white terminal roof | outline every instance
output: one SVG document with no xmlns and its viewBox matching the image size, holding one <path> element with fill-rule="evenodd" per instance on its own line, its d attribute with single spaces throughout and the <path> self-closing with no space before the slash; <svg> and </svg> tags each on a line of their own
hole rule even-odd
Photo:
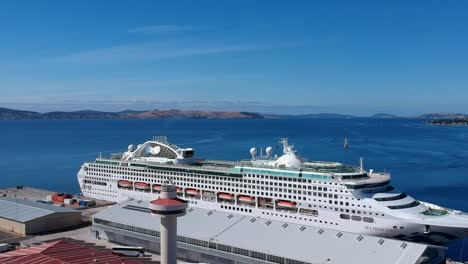
<svg viewBox="0 0 468 264">
<path fill-rule="evenodd" d="M 0 197 L 0 218 L 3 218 L 23 223 L 56 213 L 81 213 L 75 210 L 59 207 L 47 204 L 20 199 L 3 197 Z"/>
<path fill-rule="evenodd" d="M 187 215 L 178 218 L 178 235 L 201 240 L 210 241 L 222 244 L 306 262 L 317 263 L 378 263 L 382 264 L 389 263 L 416 263 L 426 249 L 434 246 L 371 236 L 364 236 L 357 234 L 349 233 L 280 221 L 248 216 L 227 212 L 213 211 L 197 208 L 189 208 Z M 148 206 L 148 202 L 131 200 L 111 207 L 94 215 L 95 218 L 157 231 L 160 229 L 160 216 L 154 216 L 145 210 Z M 127 209 L 131 206 L 135 209 Z"/>
</svg>

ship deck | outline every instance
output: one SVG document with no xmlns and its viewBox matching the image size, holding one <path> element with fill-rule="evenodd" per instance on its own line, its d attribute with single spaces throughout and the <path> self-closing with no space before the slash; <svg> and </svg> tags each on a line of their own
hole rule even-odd
<svg viewBox="0 0 468 264">
<path fill-rule="evenodd" d="M 248 160 L 237 161 L 219 160 L 199 160 L 194 163 L 189 165 L 172 165 L 146 161 L 134 161 L 129 163 L 134 163 L 148 165 L 174 166 L 179 167 L 181 166 L 223 171 L 224 172 L 233 172 L 236 167 L 249 167 L 270 170 L 276 170 L 292 172 L 305 172 L 325 174 L 358 174 L 361 172 L 358 166 L 343 165 L 343 164 L 333 162 L 315 161 L 308 161 L 307 164 L 322 164 L 324 165 L 315 166 L 309 165 L 298 168 L 290 168 L 276 167 L 254 164 Z M 101 157 L 97 159 L 101 160 L 105 160 L 113 162 L 120 162 L 120 156 L 115 154 L 107 158 Z M 325 165 L 330 164 L 330 167 Z"/>
</svg>

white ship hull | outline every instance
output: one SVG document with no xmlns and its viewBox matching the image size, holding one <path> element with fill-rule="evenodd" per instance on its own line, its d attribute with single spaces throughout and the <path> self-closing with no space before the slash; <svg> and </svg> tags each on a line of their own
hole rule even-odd
<svg viewBox="0 0 468 264">
<path fill-rule="evenodd" d="M 78 174 L 78 180 L 83 195 L 92 198 L 120 202 L 128 199 L 151 200 L 158 198 L 158 190 L 163 182 L 170 180 L 177 186 L 181 197 L 189 201 L 189 206 L 233 213 L 349 232 L 395 238 L 411 241 L 442 244 L 468 236 L 468 218 L 467 214 L 418 201 L 390 186 L 390 174 L 369 172 L 363 169 L 362 161 L 360 167 L 353 167 L 334 162 L 310 162 L 295 154 L 294 148 L 283 139 L 283 157 L 271 158 L 272 148 L 267 148 L 267 158 L 257 159 L 255 149 L 251 148 L 252 160 L 241 162 L 217 161 L 204 161 L 198 162 L 193 159 L 193 149 L 182 149 L 168 143 L 165 139 L 161 141 L 149 141 L 141 145 L 135 151 L 131 145 L 128 151 L 119 156 L 108 159 L 100 158 L 93 162 L 83 164 Z"/>
<path fill-rule="evenodd" d="M 436 228 L 432 226 L 432 235 L 425 234 L 425 224 L 411 223 L 399 218 L 391 217 L 372 217 L 376 220 L 372 223 L 364 223 L 360 221 L 345 220 L 340 218 L 340 213 L 334 211 L 320 210 L 319 216 L 311 216 L 294 213 L 284 210 L 262 209 L 255 205 L 239 204 L 218 201 L 220 202 L 205 201 L 201 199 L 197 199 L 187 196 L 180 196 L 189 201 L 189 206 L 219 211 L 230 212 L 252 216 L 306 225 L 355 233 L 393 238 L 437 244 L 445 244 L 451 241 L 465 237 L 468 233 L 468 228 L 463 231 L 458 228 L 443 227 Z M 78 177 L 83 195 L 90 198 L 105 200 L 109 201 L 120 202 L 130 199 L 151 201 L 158 198 L 159 194 L 155 192 L 146 192 L 135 189 L 126 190 L 118 187 L 115 180 L 108 182 L 108 186 L 97 186 L 82 183 L 87 174 L 84 170 L 80 170 Z"/>
</svg>

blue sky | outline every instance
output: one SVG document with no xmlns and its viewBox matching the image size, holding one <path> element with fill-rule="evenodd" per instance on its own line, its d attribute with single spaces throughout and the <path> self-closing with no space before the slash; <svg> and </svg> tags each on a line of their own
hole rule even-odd
<svg viewBox="0 0 468 264">
<path fill-rule="evenodd" d="M 380 112 L 388 112 L 405 115 L 432 112 L 468 112 L 468 1 L 198 1 L 15 1 L 0 2 L 0 106 L 42 111 L 87 109 L 104 110 L 181 108 L 186 109 L 241 110 L 282 113 L 308 113 L 331 112 L 365 115 Z"/>
</svg>

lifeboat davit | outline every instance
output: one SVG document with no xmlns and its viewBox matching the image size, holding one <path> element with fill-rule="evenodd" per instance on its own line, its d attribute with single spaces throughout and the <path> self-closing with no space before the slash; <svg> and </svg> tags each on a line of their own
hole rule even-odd
<svg viewBox="0 0 468 264">
<path fill-rule="evenodd" d="M 199 190 L 193 189 L 187 189 L 186 192 L 187 194 L 194 195 L 198 195 L 199 194 Z"/>
<path fill-rule="evenodd" d="M 132 188 L 133 186 L 132 182 L 131 181 L 123 180 L 119 180 L 118 182 L 118 186 L 121 187 L 128 188 Z"/>
<path fill-rule="evenodd" d="M 150 187 L 151 186 L 147 183 L 141 182 L 136 182 L 135 184 L 135 188 L 142 190 L 148 190 Z"/>
<path fill-rule="evenodd" d="M 255 198 L 250 196 L 239 196 L 239 201 L 250 203 L 255 203 Z"/>
<path fill-rule="evenodd" d="M 161 185 L 156 184 L 154 185 L 153 186 L 153 190 L 157 191 L 161 191 Z"/>
<path fill-rule="evenodd" d="M 281 200 L 277 202 L 277 205 L 281 207 L 291 208 L 295 208 L 297 204 L 296 202 L 287 201 L 283 200 Z"/>
<path fill-rule="evenodd" d="M 218 196 L 219 198 L 228 200 L 232 200 L 234 199 L 234 195 L 233 194 L 225 193 L 220 193 Z"/>
</svg>

